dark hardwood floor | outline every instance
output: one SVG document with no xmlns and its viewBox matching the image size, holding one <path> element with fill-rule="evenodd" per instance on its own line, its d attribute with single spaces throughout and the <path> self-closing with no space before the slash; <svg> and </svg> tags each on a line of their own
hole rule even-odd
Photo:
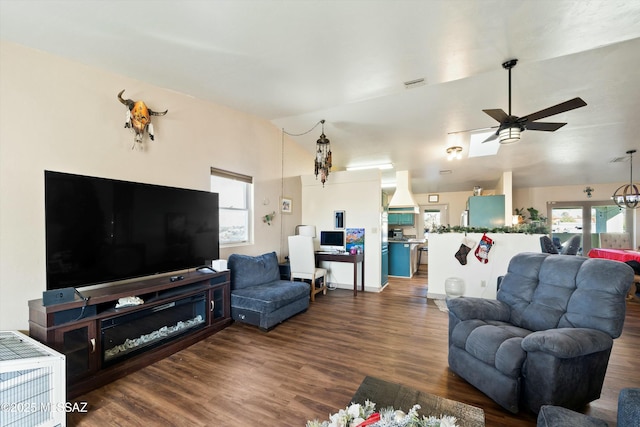
<svg viewBox="0 0 640 427">
<path fill-rule="evenodd" d="M 88 402 L 88 413 L 69 413 L 68 426 L 304 426 L 308 419 L 328 419 L 328 415 L 349 404 L 350 399 L 366 374 L 409 387 L 483 408 L 487 426 L 535 426 L 536 415 L 525 411 L 513 416 L 448 369 L 447 356 L 447 335 L 448 315 L 440 311 L 431 299 L 427 299 L 426 266 L 420 273 L 412 279 L 391 279 L 388 287 L 381 293 L 359 293 L 356 298 L 350 290 L 334 290 L 325 295 L 319 294 L 308 310 L 288 320 L 267 333 L 253 327 L 237 323 L 214 335 L 163 360 L 73 400 L 77 402 Z M 637 300 L 629 302 L 623 335 L 615 341 L 601 398 L 588 406 L 584 412 L 603 419 L 615 427 L 618 392 L 625 387 L 640 387 L 639 353 L 640 345 L 640 305 Z"/>
</svg>

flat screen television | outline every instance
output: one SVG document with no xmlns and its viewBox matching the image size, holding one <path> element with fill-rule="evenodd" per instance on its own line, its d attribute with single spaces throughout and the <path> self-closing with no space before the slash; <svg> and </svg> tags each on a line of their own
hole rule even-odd
<svg viewBox="0 0 640 427">
<path fill-rule="evenodd" d="M 321 250 L 326 251 L 339 251 L 344 250 L 345 246 L 345 237 L 343 231 L 320 231 L 320 246 Z"/>
<path fill-rule="evenodd" d="M 48 290 L 70 287 L 78 287 L 193 268 L 203 265 L 205 261 L 219 259 L 219 238 L 218 193 L 130 182 L 49 171 L 45 171 L 46 285 Z"/>
</svg>

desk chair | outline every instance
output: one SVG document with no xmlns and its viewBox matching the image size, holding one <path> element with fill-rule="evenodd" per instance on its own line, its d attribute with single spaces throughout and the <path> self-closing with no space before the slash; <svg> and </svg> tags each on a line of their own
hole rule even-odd
<svg viewBox="0 0 640 427">
<path fill-rule="evenodd" d="M 322 292 L 326 296 L 327 289 L 326 282 L 327 270 L 322 268 L 315 267 L 315 254 L 312 236 L 295 235 L 295 236 L 288 236 L 290 269 L 290 280 L 298 279 L 305 280 L 311 280 L 311 291 L 310 298 L 312 302 L 315 301 L 315 294 Z M 316 279 L 321 279 L 322 286 L 316 287 Z"/>
<path fill-rule="evenodd" d="M 575 235 L 565 242 L 559 254 L 566 255 L 577 255 L 580 249 L 581 235 Z"/>
<path fill-rule="evenodd" d="M 544 253 L 554 254 L 558 254 L 559 252 L 553 242 L 552 239 L 545 235 L 546 236 L 541 236 L 540 239 L 541 251 Z"/>
</svg>

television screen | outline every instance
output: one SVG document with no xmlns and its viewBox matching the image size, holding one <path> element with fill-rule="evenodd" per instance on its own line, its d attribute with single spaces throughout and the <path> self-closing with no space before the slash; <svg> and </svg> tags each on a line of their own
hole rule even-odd
<svg viewBox="0 0 640 427">
<path fill-rule="evenodd" d="M 344 232 L 340 231 L 320 231 L 320 245 L 328 247 L 343 247 L 345 243 L 344 242 Z"/>
<path fill-rule="evenodd" d="M 45 171 L 46 265 L 47 290 L 82 286 L 187 269 L 203 265 L 205 260 L 219 259 L 219 243 L 218 194 L 205 191 L 192 190 Z"/>
</svg>

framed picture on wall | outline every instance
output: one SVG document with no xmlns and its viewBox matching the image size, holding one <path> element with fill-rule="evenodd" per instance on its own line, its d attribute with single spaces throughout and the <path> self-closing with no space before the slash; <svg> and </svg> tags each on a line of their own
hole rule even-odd
<svg viewBox="0 0 640 427">
<path fill-rule="evenodd" d="M 292 201 L 291 199 L 286 197 L 282 197 L 281 200 L 281 211 L 282 213 L 291 214 L 292 212 Z"/>
<path fill-rule="evenodd" d="M 428 197 L 428 202 L 431 203 L 435 203 L 439 202 L 439 195 L 437 194 L 429 194 Z"/>
<path fill-rule="evenodd" d="M 344 229 L 345 227 L 345 211 L 343 210 L 336 210 L 338 211 L 334 211 L 334 228 L 337 229 Z"/>
</svg>

